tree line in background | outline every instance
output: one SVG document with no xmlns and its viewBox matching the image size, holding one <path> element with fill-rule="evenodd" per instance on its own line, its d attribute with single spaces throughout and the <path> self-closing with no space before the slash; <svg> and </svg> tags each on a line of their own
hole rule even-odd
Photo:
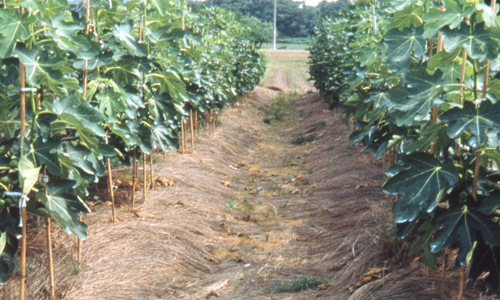
<svg viewBox="0 0 500 300">
<path fill-rule="evenodd" d="M 290 0 L 277 0 L 277 29 L 279 38 L 305 38 L 312 34 L 315 27 L 321 23 L 321 19 L 342 8 L 349 4 L 349 0 L 339 0 L 335 2 L 330 2 L 322 1 L 315 7 L 304 5 L 304 2 L 297 2 Z M 272 40 L 273 34 L 273 23 L 274 0 L 208 0 L 204 2 L 192 1 L 192 5 L 211 5 L 223 7 L 230 10 L 239 12 L 243 15 L 241 21 L 255 29 L 254 36 L 261 42 L 268 42 Z"/>
</svg>

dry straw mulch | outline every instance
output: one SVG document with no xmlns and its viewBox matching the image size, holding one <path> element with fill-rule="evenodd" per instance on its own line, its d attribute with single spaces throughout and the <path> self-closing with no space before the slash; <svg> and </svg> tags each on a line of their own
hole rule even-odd
<svg viewBox="0 0 500 300">
<path fill-rule="evenodd" d="M 267 125 L 262 122 L 264 109 L 276 92 L 258 87 L 242 105 L 228 109 L 223 113 L 220 126 L 214 135 L 201 134 L 196 141 L 196 147 L 188 154 L 169 153 L 164 161 L 161 154 L 155 155 L 154 173 L 157 179 L 174 183 L 170 186 L 157 186 L 144 201 L 139 201 L 137 212 L 131 213 L 128 198 L 119 199 L 121 207 L 117 208 L 118 223 L 110 223 L 110 206 L 98 205 L 84 219 L 89 226 L 88 240 L 83 243 L 83 265 L 74 264 L 76 241 L 54 226 L 57 296 L 64 299 L 308 299 L 439 299 L 439 273 L 435 272 L 425 279 L 418 265 L 407 260 L 401 243 L 392 240 L 390 208 L 392 201 L 379 191 L 384 178 L 381 167 L 373 164 L 371 156 L 351 147 L 347 139 L 350 130 L 342 123 L 341 116 L 330 110 L 317 93 L 305 94 L 297 105 L 297 114 L 282 123 Z M 44 245 L 44 232 L 39 228 L 31 230 L 29 242 L 27 292 L 31 299 L 46 299 L 48 294 L 47 263 Z M 299 293 L 273 294 L 268 288 L 275 283 L 288 282 L 301 277 L 323 278 L 325 283 L 319 287 Z M 4 299 L 15 299 L 17 292 L 17 281 L 15 277 L 2 290 Z M 296 136 L 314 134 L 315 140 L 301 145 L 291 144 Z M 449 285 L 457 283 L 456 271 L 451 277 Z M 408 262 L 402 268 L 397 262 L 401 260 Z M 141 198 L 140 190 L 135 197 Z"/>
</svg>

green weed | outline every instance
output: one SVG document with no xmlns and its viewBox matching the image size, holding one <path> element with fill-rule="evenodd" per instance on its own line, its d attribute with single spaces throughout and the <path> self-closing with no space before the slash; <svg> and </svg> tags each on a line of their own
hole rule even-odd
<svg viewBox="0 0 500 300">
<path fill-rule="evenodd" d="M 294 145 L 302 145 L 307 143 L 311 143 L 315 141 L 316 137 L 316 135 L 314 134 L 309 134 L 305 135 L 300 135 L 293 140 L 292 143 Z"/>
<path fill-rule="evenodd" d="M 269 107 L 265 112 L 265 116 L 263 122 L 267 124 L 271 123 L 273 121 L 283 121 L 288 113 L 293 111 L 294 106 L 295 107 L 296 103 L 299 99 L 299 95 L 295 92 L 291 93 L 281 93 L 274 99 L 272 103 Z"/>
<path fill-rule="evenodd" d="M 300 277 L 296 279 L 291 282 L 284 282 L 282 281 L 274 283 L 270 285 L 266 288 L 267 291 L 274 294 L 277 293 L 284 293 L 301 292 L 306 290 L 313 289 L 326 282 L 324 278 L 315 277 L 303 276 L 305 277 Z"/>
</svg>

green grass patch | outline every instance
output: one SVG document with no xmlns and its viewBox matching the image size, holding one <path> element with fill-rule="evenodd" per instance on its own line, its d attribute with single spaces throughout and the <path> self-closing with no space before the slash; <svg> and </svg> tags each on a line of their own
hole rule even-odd
<svg viewBox="0 0 500 300">
<path fill-rule="evenodd" d="M 300 292 L 316 288 L 327 281 L 323 278 L 317 277 L 302 276 L 290 282 L 284 281 L 276 282 L 270 285 L 266 289 L 267 291 L 274 294 L 279 293 L 289 293 Z"/>
<path fill-rule="evenodd" d="M 316 137 L 316 135 L 311 133 L 310 134 L 302 135 L 297 136 L 292 142 L 293 145 L 302 145 L 307 143 L 311 143 L 315 141 Z"/>
<path fill-rule="evenodd" d="M 269 107 L 265 112 L 265 116 L 263 122 L 268 124 L 274 121 L 283 121 L 288 113 L 293 112 L 297 102 L 299 99 L 299 95 L 295 92 L 291 93 L 281 93 L 274 99 Z"/>
</svg>

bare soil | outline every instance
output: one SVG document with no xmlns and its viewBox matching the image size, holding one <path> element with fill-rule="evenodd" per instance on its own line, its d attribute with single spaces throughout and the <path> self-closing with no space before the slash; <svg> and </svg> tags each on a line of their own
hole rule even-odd
<svg viewBox="0 0 500 300">
<path fill-rule="evenodd" d="M 264 82 L 245 98 L 240 105 L 226 109 L 221 116 L 216 133 L 208 135 L 205 129 L 197 135 L 194 148 L 186 154 L 172 152 L 165 154 L 155 153 L 153 171 L 156 184 L 143 200 L 140 189 L 136 194 L 136 210 L 132 212 L 128 185 L 131 169 L 114 170 L 114 174 L 122 183 L 118 189 L 116 210 L 118 222 L 111 223 L 111 209 L 103 189 L 96 192 L 101 198 L 84 219 L 88 226 L 88 238 L 83 244 L 83 264 L 76 264 L 76 240 L 53 225 L 57 298 L 66 299 L 391 299 L 441 299 L 440 268 L 428 271 L 421 267 L 417 259 L 407 259 L 406 252 L 409 246 L 395 238 L 390 208 L 393 200 L 382 193 L 380 187 L 385 179 L 381 165 L 372 163 L 372 156 L 351 145 L 347 138 L 351 131 L 340 114 L 329 109 L 307 79 L 307 71 L 296 61 L 307 59 L 307 53 L 269 53 L 271 64 L 278 60 L 291 61 L 290 65 L 275 64 Z M 28 251 L 27 299 L 47 299 L 49 288 L 43 224 L 31 230 Z M 271 85 L 288 92 L 297 91 L 301 96 L 283 121 L 263 122 L 265 112 L 279 92 L 264 87 Z M 322 284 L 305 291 L 277 293 L 277 287 L 306 279 L 320 280 Z M 459 273 L 450 262 L 446 299 L 455 299 Z M 4 299 L 17 299 L 17 275 L 0 292 Z M 466 299 L 477 299 L 480 292 L 481 283 L 476 287 L 469 287 L 466 292 Z M 299 145 L 293 143 L 298 137 L 315 137 Z"/>
</svg>

